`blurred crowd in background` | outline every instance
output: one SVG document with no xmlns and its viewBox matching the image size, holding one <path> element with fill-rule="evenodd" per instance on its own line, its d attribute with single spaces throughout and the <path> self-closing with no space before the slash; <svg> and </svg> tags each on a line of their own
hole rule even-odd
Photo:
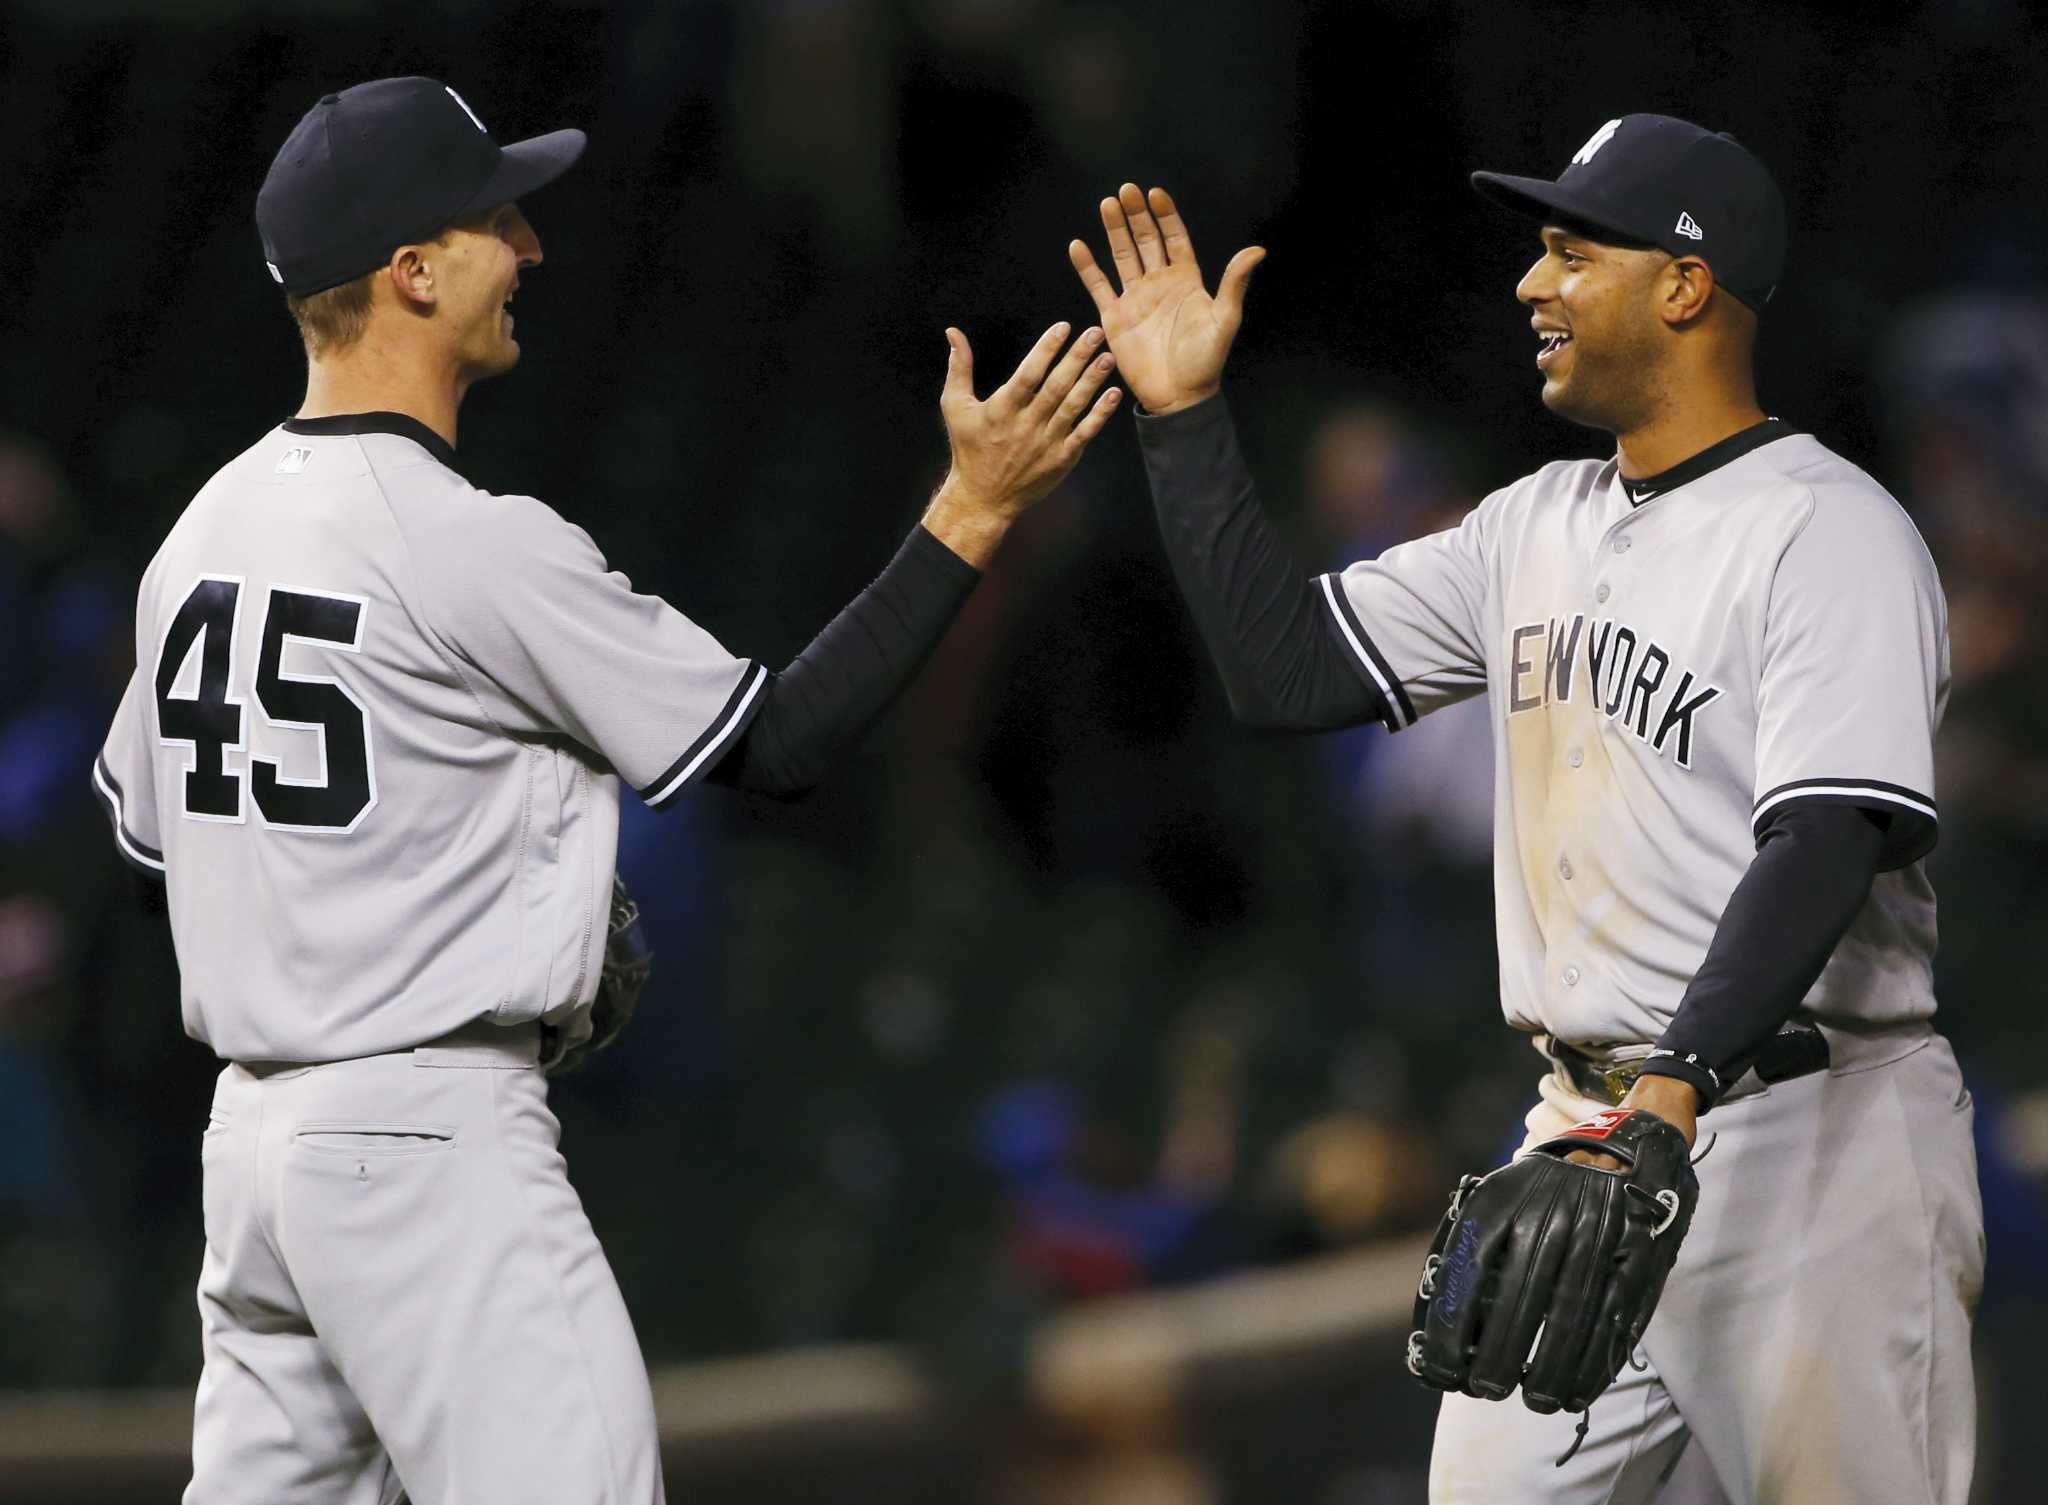
<svg viewBox="0 0 2048 1505">
<path fill-rule="evenodd" d="M 1906 5 L 1888 28 L 1819 6 L 1727 5 L 1712 17 L 1544 5 L 809 0 L 444 4 L 422 19 L 331 1 L 170 5 L 6 0 L 0 72 L 0 798 L 0 1386 L 181 1384 L 197 1373 L 198 1137 L 217 1062 L 181 1034 L 168 929 L 113 852 L 86 773 L 131 664 L 133 585 L 175 514 L 211 471 L 296 407 L 302 359 L 249 218 L 268 157 L 317 95 L 377 75 L 422 71 L 456 84 L 502 140 L 577 123 L 593 138 L 580 169 L 526 206 L 548 258 L 521 293 L 522 368 L 469 398 L 460 451 L 479 485 L 540 495 L 594 533 L 614 563 L 743 651 L 780 665 L 883 563 L 943 470 L 941 328 L 968 330 L 986 390 L 1048 322 L 1087 315 L 1063 248 L 1126 177 L 1173 187 L 1213 273 L 1239 244 L 1268 245 L 1229 387 L 1266 495 L 1308 567 L 1334 567 L 1442 525 L 1543 460 L 1605 449 L 1543 413 L 1513 284 L 1535 242 L 1464 188 L 1471 167 L 1552 174 L 1607 116 L 1653 108 L 1736 131 L 1777 171 L 1793 210 L 1792 267 L 1763 331 L 1765 405 L 1872 470 L 1911 511 L 1936 555 L 1951 605 L 1954 679 L 1939 755 L 1942 1016 L 1979 1096 L 1992 1246 L 1987 1313 L 2040 1309 L 2048 1283 L 2042 1216 L 2048 992 L 2048 254 L 2039 235 L 2047 30 L 2018 0 Z M 808 801 L 756 804 L 714 789 L 659 817 L 628 801 L 619 862 L 651 925 L 657 971 L 628 1042 L 555 1089 L 569 1160 L 655 1362 L 857 1336 L 911 1341 L 962 1385 L 1001 1390 L 1032 1320 L 1068 1302 L 1279 1261 L 1433 1223 L 1445 1186 L 1512 1144 L 1539 1065 L 1496 1009 L 1485 707 L 1449 710 L 1399 737 L 1258 738 L 1231 724 L 1159 549 L 1126 418 L 1012 538 L 938 657 L 863 752 Z"/>
</svg>

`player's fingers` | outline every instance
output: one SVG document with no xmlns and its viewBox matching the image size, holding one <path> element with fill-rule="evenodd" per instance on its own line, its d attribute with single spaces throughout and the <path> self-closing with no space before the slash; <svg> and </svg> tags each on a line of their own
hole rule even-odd
<svg viewBox="0 0 2048 1505">
<path fill-rule="evenodd" d="M 1117 295 L 1108 278 L 1096 262 L 1086 243 L 1076 238 L 1068 246 L 1070 261 L 1094 303 L 1100 316 L 1107 319 L 1115 305 Z"/>
<path fill-rule="evenodd" d="M 1063 320 L 1049 328 L 1027 353 L 1012 376 L 991 398 L 991 403 L 1000 398 L 1005 407 L 1021 407 L 1031 403 L 1072 327 Z"/>
<path fill-rule="evenodd" d="M 1092 327 L 1076 338 L 1041 384 L 1034 398 L 1034 404 L 1048 415 L 1057 408 L 1086 369 L 1099 348 L 1102 337 L 1101 329 Z"/>
<path fill-rule="evenodd" d="M 1235 255 L 1227 266 L 1220 281 L 1215 300 L 1219 314 L 1233 330 L 1241 322 L 1244 298 L 1253 270 L 1265 259 L 1266 253 L 1263 247 L 1246 247 Z"/>
<path fill-rule="evenodd" d="M 1148 208 L 1143 192 L 1134 183 L 1126 183 L 1119 189 L 1119 202 L 1131 231 L 1142 266 L 1148 271 L 1159 270 L 1167 264 L 1167 257 L 1159 231 Z"/>
<path fill-rule="evenodd" d="M 1117 198 L 1107 197 L 1100 201 L 1099 209 L 1113 261 L 1117 269 L 1119 284 L 1126 291 L 1142 274 L 1143 268 L 1121 205 Z"/>
<path fill-rule="evenodd" d="M 948 346 L 948 357 L 944 383 L 941 395 L 941 406 L 973 401 L 973 361 L 971 349 L 964 333 L 956 328 L 948 327 L 945 332 Z"/>
<path fill-rule="evenodd" d="M 1148 204 L 1159 226 L 1169 260 L 1176 265 L 1186 264 L 1193 267 L 1198 278 L 1200 274 L 1199 263 L 1187 229 L 1170 194 L 1162 187 L 1153 187 L 1148 196 Z"/>
<path fill-rule="evenodd" d="M 1087 414 L 1076 426 L 1066 442 L 1070 456 L 1076 456 L 1102 429 L 1117 409 L 1122 399 L 1122 389 L 1112 386 L 1101 394 Z"/>
<path fill-rule="evenodd" d="M 1115 359 L 1108 351 L 1104 352 L 1083 363 L 1070 387 L 1061 399 L 1052 418 L 1056 430 L 1071 429 L 1088 410 L 1091 401 L 1115 368 Z"/>
</svg>

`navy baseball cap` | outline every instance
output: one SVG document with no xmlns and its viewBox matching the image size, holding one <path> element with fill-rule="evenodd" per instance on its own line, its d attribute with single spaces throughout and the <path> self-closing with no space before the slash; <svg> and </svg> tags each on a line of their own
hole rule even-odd
<svg viewBox="0 0 2048 1505">
<path fill-rule="evenodd" d="M 454 88 L 417 76 L 372 81 L 324 97 L 300 120 L 276 156 L 257 195 L 256 218 L 269 274 L 294 297 L 337 287 L 381 265 L 399 245 L 428 239 L 459 218 L 518 198 L 557 178 L 579 159 L 587 141 L 583 131 L 568 128 L 501 147 Z"/>
<path fill-rule="evenodd" d="M 1632 114 L 1607 121 L 1576 153 L 1555 182 L 1483 171 L 1471 174 L 1472 186 L 1486 198 L 1539 221 L 1568 221 L 1636 243 L 1706 260 L 1718 282 L 1753 310 L 1760 311 L 1774 293 L 1783 269 L 1787 238 L 1785 201 L 1766 167 L 1732 136 L 1659 114 Z"/>
</svg>

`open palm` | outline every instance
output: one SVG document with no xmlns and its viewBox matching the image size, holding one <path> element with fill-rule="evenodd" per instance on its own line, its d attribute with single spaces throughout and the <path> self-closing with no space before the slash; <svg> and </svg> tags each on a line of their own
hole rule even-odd
<svg viewBox="0 0 2048 1505">
<path fill-rule="evenodd" d="M 1100 321 L 1124 381 L 1150 413 L 1163 414 L 1201 402 L 1218 389 L 1224 363 L 1242 319 L 1244 293 L 1253 269 L 1266 255 L 1258 246 L 1239 251 L 1229 263 L 1213 296 L 1206 291 L 1192 243 L 1169 193 L 1155 186 L 1148 196 L 1127 182 L 1116 197 L 1101 200 L 1100 212 L 1122 291 L 1118 293 L 1083 241 L 1070 242 L 1069 257 L 1098 310 Z"/>
</svg>

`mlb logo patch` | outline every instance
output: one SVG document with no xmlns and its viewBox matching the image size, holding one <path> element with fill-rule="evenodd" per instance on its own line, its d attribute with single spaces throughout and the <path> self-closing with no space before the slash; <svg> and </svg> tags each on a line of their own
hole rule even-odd
<svg viewBox="0 0 2048 1505">
<path fill-rule="evenodd" d="M 303 473 L 313 453 L 309 447 L 294 447 L 287 450 L 277 462 L 275 468 L 275 473 L 283 475 Z"/>
</svg>

